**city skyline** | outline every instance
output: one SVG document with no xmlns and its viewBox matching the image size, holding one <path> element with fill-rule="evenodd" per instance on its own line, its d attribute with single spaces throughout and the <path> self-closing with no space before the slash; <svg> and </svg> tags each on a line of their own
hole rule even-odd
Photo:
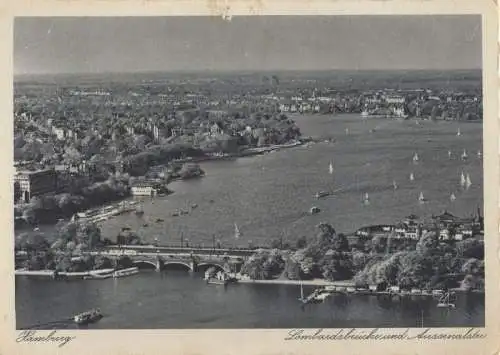
<svg viewBox="0 0 500 355">
<path fill-rule="evenodd" d="M 14 32 L 14 74 L 81 74 L 150 72 L 253 71 L 392 70 L 433 70 L 481 69 L 481 16 L 378 16 L 313 16 L 278 16 L 236 17 L 230 22 L 215 17 L 93 18 L 16 18 Z"/>
</svg>

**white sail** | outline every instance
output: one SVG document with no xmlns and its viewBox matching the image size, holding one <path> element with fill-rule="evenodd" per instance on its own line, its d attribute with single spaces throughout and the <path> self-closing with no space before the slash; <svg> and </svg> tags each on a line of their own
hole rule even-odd
<svg viewBox="0 0 500 355">
<path fill-rule="evenodd" d="M 410 181 L 414 181 L 415 179 L 414 175 L 412 172 L 410 175 Z"/>
<path fill-rule="evenodd" d="M 459 127 L 457 131 L 457 136 L 461 136 L 461 132 Z"/>
<path fill-rule="evenodd" d="M 465 186 L 466 184 L 466 179 L 463 171 L 462 170 L 460 181 L 461 186 Z"/>
<path fill-rule="evenodd" d="M 420 202 L 424 202 L 425 200 L 424 196 L 422 192 L 420 192 L 419 199 Z"/>
<path fill-rule="evenodd" d="M 419 157 L 417 153 L 415 153 L 413 157 L 413 162 L 418 162 L 419 161 Z"/>
<path fill-rule="evenodd" d="M 365 193 L 363 197 L 363 202 L 366 206 L 367 205 L 370 203 L 369 194 L 367 193 Z"/>
<path fill-rule="evenodd" d="M 471 179 L 469 174 L 467 174 L 465 185 L 467 189 L 468 188 L 472 185 Z"/>
<path fill-rule="evenodd" d="M 466 151 L 464 148 L 464 150 L 461 157 L 463 158 L 461 159 L 465 159 L 469 157 L 468 156 Z"/>
<path fill-rule="evenodd" d="M 450 197 L 450 199 L 452 202 L 456 200 L 456 197 L 454 193 L 452 193 Z"/>
<path fill-rule="evenodd" d="M 398 187 L 398 186 L 395 180 L 393 180 L 393 187 L 395 191 Z"/>
<path fill-rule="evenodd" d="M 348 135 L 349 135 L 349 130 L 347 127 L 345 130 L 345 134 Z"/>
<path fill-rule="evenodd" d="M 333 166 L 333 162 L 331 161 L 329 165 L 329 174 L 333 174 L 334 170 Z"/>
<path fill-rule="evenodd" d="M 235 239 L 239 239 L 241 235 L 240 231 L 236 223 L 234 224 L 235 230 Z"/>
<path fill-rule="evenodd" d="M 452 152 L 450 151 L 448 151 L 448 158 L 451 159 L 452 157 Z"/>
</svg>

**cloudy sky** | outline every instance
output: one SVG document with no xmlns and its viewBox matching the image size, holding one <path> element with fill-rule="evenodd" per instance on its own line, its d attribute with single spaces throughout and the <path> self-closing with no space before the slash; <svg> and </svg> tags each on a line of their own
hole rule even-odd
<svg viewBox="0 0 500 355">
<path fill-rule="evenodd" d="M 313 70 L 336 69 L 470 69 L 481 68 L 481 16 L 276 16 L 234 17 L 230 23 L 218 17 L 165 17 L 17 18 L 14 27 L 14 70 L 16 74 L 31 73 L 87 73 L 114 72 L 228 70 Z"/>
</svg>

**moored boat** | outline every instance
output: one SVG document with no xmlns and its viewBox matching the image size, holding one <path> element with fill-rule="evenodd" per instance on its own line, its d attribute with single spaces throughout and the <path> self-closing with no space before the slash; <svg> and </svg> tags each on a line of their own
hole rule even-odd
<svg viewBox="0 0 500 355">
<path fill-rule="evenodd" d="M 129 276 L 139 273 L 139 271 L 138 267 L 134 267 L 130 268 L 118 270 L 117 270 L 112 274 L 113 278 L 118 278 L 122 277 Z"/>
<path fill-rule="evenodd" d="M 323 198 L 329 196 L 330 193 L 326 191 L 320 191 L 315 194 L 315 198 L 318 199 Z"/>
<path fill-rule="evenodd" d="M 442 308 L 455 308 L 455 304 L 451 302 L 450 301 L 450 292 L 445 292 L 439 300 L 437 307 Z"/>
</svg>

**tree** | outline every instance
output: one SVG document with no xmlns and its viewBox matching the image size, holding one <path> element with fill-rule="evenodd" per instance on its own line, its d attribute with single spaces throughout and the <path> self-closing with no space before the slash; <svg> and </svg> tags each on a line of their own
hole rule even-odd
<svg viewBox="0 0 500 355">
<path fill-rule="evenodd" d="M 306 247 L 307 245 L 307 240 L 305 236 L 300 236 L 296 242 L 296 248 L 298 249 L 302 249 Z"/>
<path fill-rule="evenodd" d="M 455 246 L 457 251 L 458 256 L 469 258 L 484 259 L 484 243 L 481 242 L 473 238 L 470 238 L 457 242 Z"/>
<path fill-rule="evenodd" d="M 129 268 L 133 266 L 133 261 L 127 256 L 120 256 L 120 257 L 117 261 L 117 267 L 121 269 L 124 269 Z"/>
<path fill-rule="evenodd" d="M 432 231 L 433 232 L 428 232 L 422 236 L 418 242 L 417 241 L 416 249 L 417 251 L 423 254 L 428 254 L 436 252 L 437 249 L 439 244 L 439 239 L 437 233 Z"/>
<path fill-rule="evenodd" d="M 96 255 L 94 259 L 94 269 L 106 269 L 113 268 L 113 264 L 109 258 L 101 256 L 102 255 Z"/>
<path fill-rule="evenodd" d="M 333 249 L 336 251 L 348 251 L 349 249 L 349 244 L 347 239 L 345 235 L 341 233 L 334 235 L 333 240 Z"/>
<path fill-rule="evenodd" d="M 281 248 L 281 240 L 279 239 L 274 239 L 271 241 L 271 245 L 270 245 L 272 249 L 277 249 Z"/>
</svg>

